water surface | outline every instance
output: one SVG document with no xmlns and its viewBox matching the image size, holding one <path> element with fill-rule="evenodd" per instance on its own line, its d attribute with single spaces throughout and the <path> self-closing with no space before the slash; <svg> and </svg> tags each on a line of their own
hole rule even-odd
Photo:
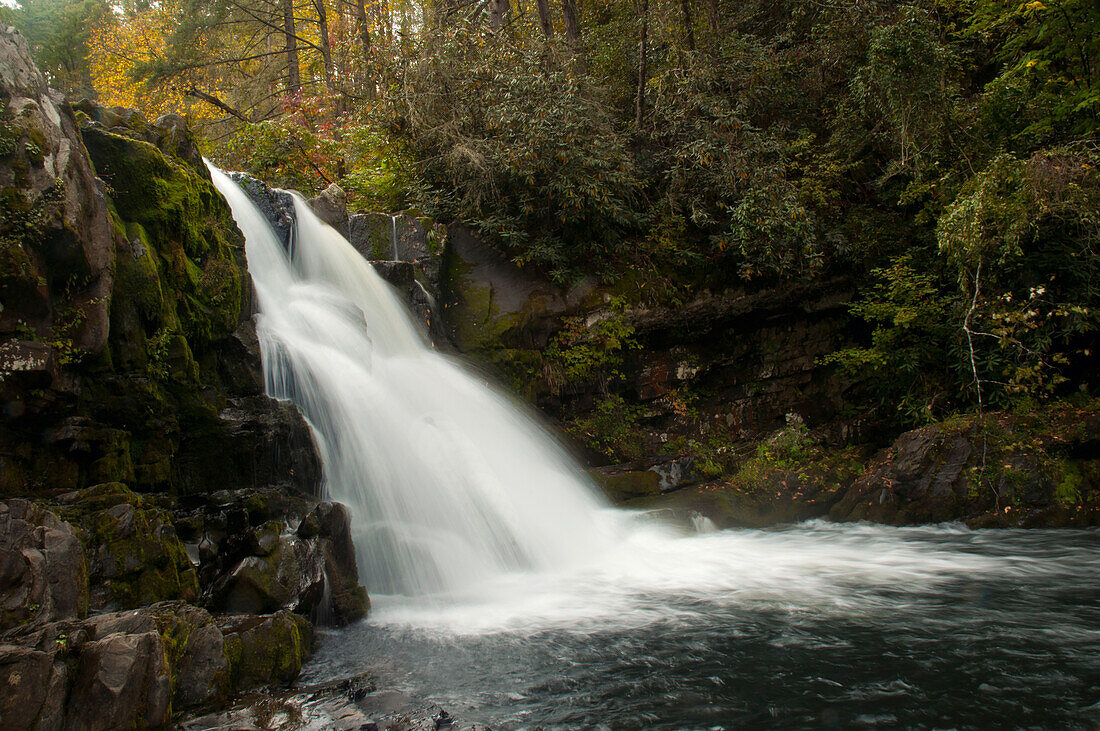
<svg viewBox="0 0 1100 731">
<path fill-rule="evenodd" d="M 1033 727 L 1096 728 L 1100 720 L 1100 531 L 974 530 L 950 526 L 903 528 L 817 523 L 763 531 L 727 531 L 693 537 L 675 536 L 661 527 L 634 528 L 621 553 L 598 557 L 589 567 L 554 575 L 514 574 L 463 594 L 425 598 L 376 597 L 372 618 L 358 626 L 325 635 L 318 655 L 304 673 L 305 682 L 373 668 L 384 683 L 440 704 L 466 720 L 481 720 L 497 729 L 602 727 L 615 729 L 899 726 L 925 728 Z"/>
</svg>

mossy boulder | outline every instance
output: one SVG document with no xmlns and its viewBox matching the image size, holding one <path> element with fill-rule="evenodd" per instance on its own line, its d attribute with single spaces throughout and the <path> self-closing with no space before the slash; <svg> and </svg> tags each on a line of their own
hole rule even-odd
<svg viewBox="0 0 1100 731">
<path fill-rule="evenodd" d="M 300 674 L 302 665 L 311 655 L 313 638 L 311 626 L 305 618 L 288 611 L 282 611 L 266 616 L 231 616 L 218 618 L 218 624 L 223 634 L 233 687 L 241 690 L 264 685 L 291 682 Z"/>
<path fill-rule="evenodd" d="M 483 354 L 503 348 L 532 348 L 546 346 L 548 334 L 565 308 L 565 297 L 540 277 L 524 272 L 480 240 L 467 228 L 457 225 L 451 227 L 444 253 L 441 280 L 444 322 L 455 345 L 465 353 Z"/>
<path fill-rule="evenodd" d="M 1100 459 L 1096 458 L 1097 435 L 1100 431 L 1100 402 L 1094 399 L 1078 404 L 1064 403 L 1026 413 L 1001 412 L 978 416 L 962 416 L 902 434 L 889 449 L 883 450 L 829 513 L 833 520 L 867 520 L 896 524 L 908 524 L 960 520 L 977 527 L 1012 526 L 1088 526 L 1100 524 Z"/>
<path fill-rule="evenodd" d="M 659 495 L 661 491 L 661 479 L 657 472 L 646 469 L 642 470 L 623 468 L 621 469 L 597 469 L 589 472 L 593 479 L 603 490 L 610 500 L 614 502 L 621 502 L 636 498 Z"/>
<path fill-rule="evenodd" d="M 61 498 L 64 505 L 63 514 L 82 527 L 92 586 L 92 605 L 101 609 L 117 609 L 132 608 L 170 599 L 196 600 L 199 592 L 197 573 L 175 531 L 172 514 L 167 510 L 154 506 L 119 483 L 96 486 Z"/>
<path fill-rule="evenodd" d="M 208 174 L 165 154 L 154 145 L 88 126 L 83 135 L 97 173 L 110 185 L 111 199 L 126 231 L 117 266 L 116 304 L 112 311 L 112 340 L 139 343 L 138 330 L 144 330 L 147 347 L 144 356 L 132 347 L 119 351 L 121 367 L 140 367 L 157 358 L 151 349 L 170 346 L 176 336 L 182 338 L 175 347 L 199 350 L 232 333 L 237 326 L 249 283 L 243 273 L 243 240 L 223 199 L 213 186 Z M 162 345 L 147 345 L 155 337 L 167 341 Z"/>
</svg>

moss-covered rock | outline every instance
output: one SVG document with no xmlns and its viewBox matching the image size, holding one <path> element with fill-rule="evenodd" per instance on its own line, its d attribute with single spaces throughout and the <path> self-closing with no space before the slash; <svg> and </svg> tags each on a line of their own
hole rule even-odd
<svg viewBox="0 0 1100 731">
<path fill-rule="evenodd" d="M 306 619 L 291 612 L 282 611 L 264 617 L 234 616 L 219 618 L 218 623 L 223 634 L 233 687 L 242 690 L 262 685 L 291 682 L 297 677 L 305 660 L 309 658 L 312 648 L 312 628 Z"/>
<path fill-rule="evenodd" d="M 63 514 L 83 529 L 91 583 L 93 606 L 100 609 L 119 609 L 132 608 L 170 599 L 193 601 L 198 597 L 197 573 L 175 531 L 172 516 L 168 511 L 151 505 L 120 483 L 97 486 L 63 497 Z"/>
</svg>

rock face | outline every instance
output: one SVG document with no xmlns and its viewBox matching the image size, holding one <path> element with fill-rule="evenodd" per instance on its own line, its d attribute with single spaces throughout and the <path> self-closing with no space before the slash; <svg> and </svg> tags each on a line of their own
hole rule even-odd
<svg viewBox="0 0 1100 731">
<path fill-rule="evenodd" d="M 650 490 L 627 490 L 613 482 L 610 491 L 632 507 L 662 510 L 686 520 L 693 512 L 710 518 L 718 527 L 757 527 L 816 518 L 844 521 L 870 520 L 899 526 L 959 520 L 972 527 L 1083 527 L 1100 525 L 1100 460 L 1096 434 L 1100 433 L 1100 402 L 1094 400 L 1081 406 L 1059 405 L 1026 416 L 1002 413 L 957 418 L 904 433 L 890 446 L 875 453 L 824 445 L 804 432 L 797 444 L 782 438 L 783 433 L 759 445 L 756 455 L 742 463 L 736 474 L 695 487 L 657 494 L 652 480 L 644 485 Z M 638 472 L 628 472 L 637 481 Z"/>
<path fill-rule="evenodd" d="M 0 33 L 0 52 L 4 60 L 0 97 L 6 100 L 0 146 L 0 181 L 5 199 L 0 230 L 4 258 L 16 257 L 0 269 L 4 307 L 0 315 L 0 398 L 5 406 L 0 423 L 0 493 L 23 494 L 49 489 L 61 492 L 104 482 L 120 482 L 139 491 L 199 492 L 224 488 L 226 479 L 250 486 L 274 484 L 314 493 L 320 477 L 319 463 L 308 427 L 294 409 L 264 397 L 255 335 L 251 330 L 251 287 L 244 260 L 243 240 L 223 200 L 213 187 L 190 132 L 178 116 L 168 115 L 151 124 L 134 111 L 79 102 L 75 112 L 52 95 L 30 61 L 24 40 L 12 30 Z"/>
<path fill-rule="evenodd" d="M 94 173 L 72 115 L 59 95 L 49 89 L 45 77 L 33 64 L 26 41 L 12 29 L 0 28 L 0 177 L 0 298 L 5 304 L 0 316 L 0 340 L 19 332 L 32 332 L 37 341 L 63 343 L 62 355 L 76 359 L 99 354 L 107 344 L 109 304 L 116 239 L 101 186 Z"/>
<path fill-rule="evenodd" d="M 756 290 L 733 287 L 721 292 L 700 291 L 662 305 L 662 297 L 625 283 L 602 285 L 584 280 L 565 292 L 535 272 L 521 270 L 462 226 L 452 226 L 444 259 L 442 299 L 444 325 L 459 350 L 496 370 L 511 386 L 580 436 L 590 461 L 601 464 L 630 461 L 638 464 L 693 459 L 703 463 L 715 456 L 707 444 L 735 445 L 759 439 L 793 420 L 814 425 L 833 424 L 836 442 L 851 436 L 854 425 L 838 419 L 849 383 L 819 360 L 846 342 L 851 285 L 842 280 Z"/>
<path fill-rule="evenodd" d="M 219 703 L 257 684 L 292 681 L 311 649 L 310 619 L 352 622 L 369 606 L 334 506 L 317 501 L 322 469 L 309 426 L 293 406 L 265 397 L 243 240 L 182 118 L 171 114 L 150 123 L 134 111 L 81 102 L 71 109 L 47 89 L 18 33 L 0 28 L 0 407 L 0 728 L 100 729 L 164 727 L 179 710 Z M 258 614 L 216 618 L 208 611 L 228 608 L 219 591 L 258 563 L 266 570 L 252 573 L 267 597 L 244 608 Z M 311 535 L 299 536 L 295 529 L 313 511 Z"/>
<path fill-rule="evenodd" d="M 85 620 L 27 626 L 5 633 L 0 641 L 0 726 L 6 729 L 53 729 L 101 731 L 124 728 L 158 728 L 168 724 L 174 713 L 225 701 L 234 693 L 273 682 L 284 683 L 294 679 L 310 653 L 312 637 L 307 620 L 287 612 L 257 617 L 226 617 L 217 621 L 204 610 L 179 602 L 164 602 L 133 611 L 98 615 Z"/>
<path fill-rule="evenodd" d="M 1100 407 L 1094 402 L 1085 408 L 1065 406 L 1028 415 L 992 414 L 984 419 L 962 418 L 903 433 L 890 448 L 879 454 L 828 514 L 835 520 L 868 520 L 896 524 L 914 524 L 962 519 L 975 526 L 1084 526 L 1100 524 L 1100 460 L 1096 435 L 1100 433 Z"/>
<path fill-rule="evenodd" d="M 4 612 L 0 627 L 16 625 L 32 621 L 52 621 L 83 616 L 88 609 L 87 572 L 83 550 L 77 532 L 51 512 L 24 500 L 13 500 L 0 504 L 0 611 Z"/>
</svg>

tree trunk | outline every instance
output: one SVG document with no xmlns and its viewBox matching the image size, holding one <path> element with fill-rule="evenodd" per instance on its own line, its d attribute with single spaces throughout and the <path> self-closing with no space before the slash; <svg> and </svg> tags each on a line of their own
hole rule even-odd
<svg viewBox="0 0 1100 731">
<path fill-rule="evenodd" d="M 549 39 L 553 37 L 554 33 L 553 24 L 550 10 L 548 0 L 536 0 L 540 23 L 544 36 Z"/>
<path fill-rule="evenodd" d="M 285 50 L 287 58 L 287 88 L 290 95 L 297 95 L 301 90 L 301 82 L 297 41 L 295 26 L 293 0 L 282 0 L 282 6 L 284 18 L 285 44 Z"/>
<path fill-rule="evenodd" d="M 579 50 L 581 41 L 575 0 L 562 0 L 562 7 L 567 43 L 575 50 Z"/>
<path fill-rule="evenodd" d="M 686 44 L 689 50 L 695 51 L 694 23 L 690 4 L 690 0 L 681 0 Z"/>
<path fill-rule="evenodd" d="M 648 0 L 640 0 L 639 6 L 641 18 L 641 23 L 639 43 L 639 53 L 637 71 L 637 84 L 635 116 L 636 128 L 640 130 L 642 126 L 645 107 L 645 86 L 647 71 L 647 43 L 648 21 Z"/>
<path fill-rule="evenodd" d="M 718 0 L 709 0 L 708 7 L 711 30 L 714 35 L 714 41 L 716 44 L 719 40 L 718 36 L 720 28 L 719 22 L 720 18 L 720 13 L 718 4 Z"/>
<path fill-rule="evenodd" d="M 334 68 L 332 56 L 332 50 L 328 26 L 326 0 L 314 0 L 314 5 L 318 18 L 318 24 L 323 65 L 323 70 L 326 89 L 329 94 L 335 94 Z"/>
<path fill-rule="evenodd" d="M 509 0 L 489 0 L 490 24 L 490 28 L 495 31 L 501 28 L 510 9 Z"/>
<path fill-rule="evenodd" d="M 369 98 L 375 98 L 374 86 L 371 82 L 369 69 L 372 55 L 371 48 L 371 41 L 366 11 L 365 0 L 357 0 L 356 7 L 359 39 L 363 55 L 363 62 L 361 80 L 362 85 L 366 94 Z"/>
</svg>

